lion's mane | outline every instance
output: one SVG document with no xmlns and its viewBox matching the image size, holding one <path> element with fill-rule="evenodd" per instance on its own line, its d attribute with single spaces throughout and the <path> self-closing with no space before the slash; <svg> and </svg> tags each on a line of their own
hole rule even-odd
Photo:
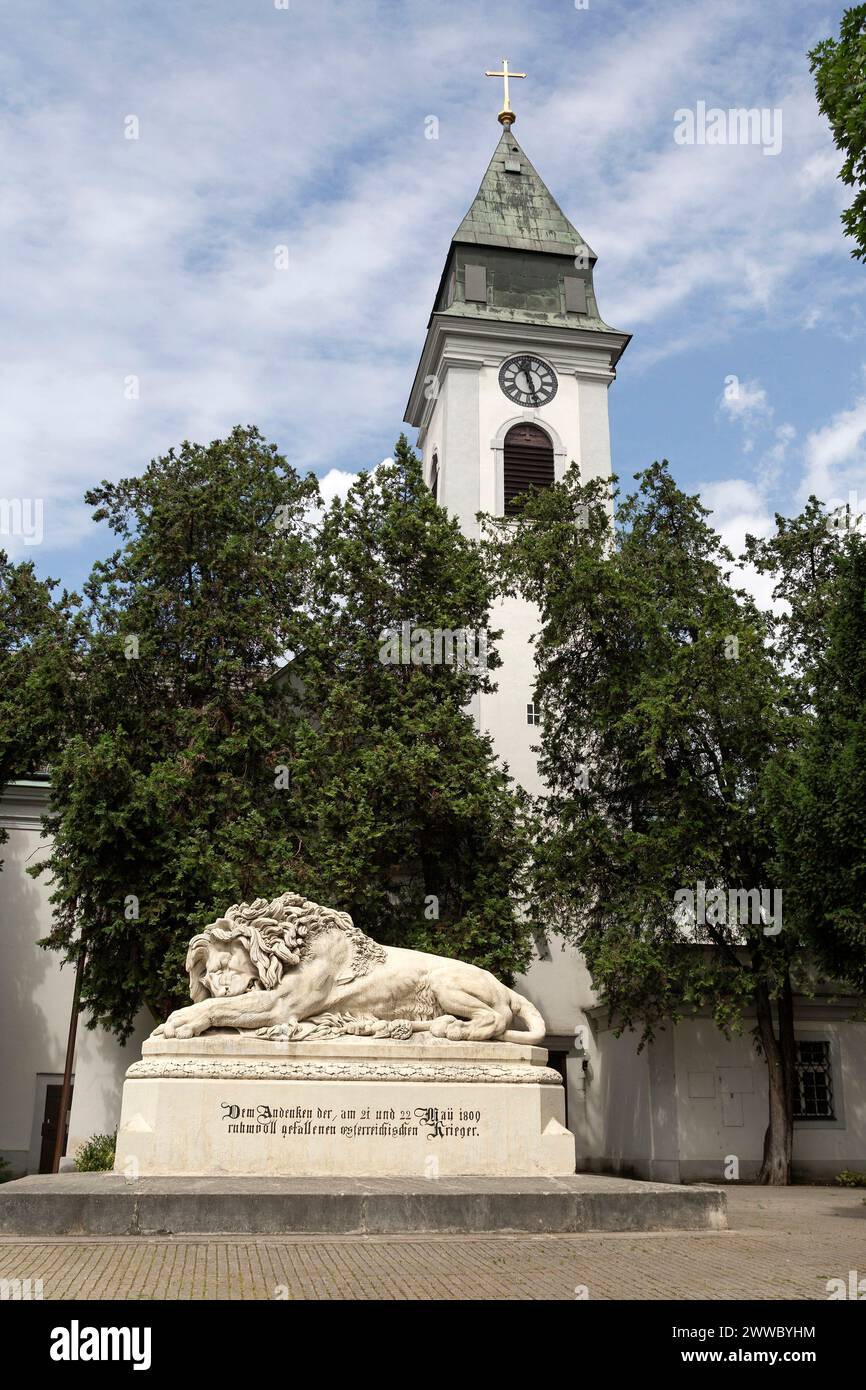
<svg viewBox="0 0 866 1390">
<path fill-rule="evenodd" d="M 190 993 L 194 1003 L 211 997 L 203 982 L 208 951 L 212 942 L 242 941 L 257 972 L 260 988 L 268 990 L 278 986 L 286 969 L 298 967 L 310 941 L 323 931 L 338 929 L 351 939 L 354 947 L 353 971 L 356 977 L 367 973 L 372 965 L 385 959 L 385 949 L 355 927 L 349 914 L 322 906 L 293 893 L 285 893 L 270 902 L 264 898 L 231 906 L 223 916 L 190 941 L 185 964 L 190 979 Z"/>
</svg>

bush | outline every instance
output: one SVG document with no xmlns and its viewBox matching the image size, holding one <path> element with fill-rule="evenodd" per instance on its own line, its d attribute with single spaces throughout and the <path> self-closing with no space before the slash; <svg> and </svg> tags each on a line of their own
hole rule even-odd
<svg viewBox="0 0 866 1390">
<path fill-rule="evenodd" d="M 8 1160 L 0 1156 L 0 1184 L 11 1180 L 13 1176 L 12 1170 Z"/>
<path fill-rule="evenodd" d="M 110 1171 L 114 1168 L 116 1140 L 116 1131 L 113 1135 L 97 1134 L 92 1136 L 83 1144 L 77 1150 L 74 1161 L 76 1170 L 81 1172 Z"/>
<path fill-rule="evenodd" d="M 844 1170 L 836 1177 L 836 1184 L 850 1188 L 862 1188 L 866 1187 L 866 1173 L 850 1170 Z"/>
</svg>

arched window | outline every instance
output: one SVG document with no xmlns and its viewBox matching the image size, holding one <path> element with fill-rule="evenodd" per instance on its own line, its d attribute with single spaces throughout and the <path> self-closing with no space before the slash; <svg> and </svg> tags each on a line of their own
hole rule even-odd
<svg viewBox="0 0 866 1390">
<path fill-rule="evenodd" d="M 516 500 L 522 495 L 532 490 L 553 486 L 554 481 L 554 451 L 550 438 L 542 429 L 531 423 L 514 425 L 508 432 L 504 441 L 504 512 L 506 516 L 519 515 L 523 503 Z"/>
<path fill-rule="evenodd" d="M 435 450 L 432 457 L 430 480 L 430 487 L 434 500 L 438 500 L 439 463 L 438 454 Z"/>
</svg>

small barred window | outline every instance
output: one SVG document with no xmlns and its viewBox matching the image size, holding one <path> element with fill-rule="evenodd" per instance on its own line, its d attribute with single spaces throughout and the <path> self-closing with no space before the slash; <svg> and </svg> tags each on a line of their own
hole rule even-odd
<svg viewBox="0 0 866 1390">
<path fill-rule="evenodd" d="M 794 1101 L 794 1118 L 800 1120 L 835 1120 L 832 1073 L 829 1041 L 798 1039 L 796 1045 L 796 1079 Z"/>
</svg>

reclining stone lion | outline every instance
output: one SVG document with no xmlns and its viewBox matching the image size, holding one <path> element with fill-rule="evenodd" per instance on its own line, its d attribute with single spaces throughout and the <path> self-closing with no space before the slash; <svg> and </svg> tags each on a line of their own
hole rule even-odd
<svg viewBox="0 0 866 1390">
<path fill-rule="evenodd" d="M 371 1033 L 403 1037 L 422 1030 L 450 1040 L 496 1040 L 526 1044 L 540 1044 L 545 1034 L 544 1020 L 533 1004 L 482 968 L 447 957 L 378 944 L 355 927 L 349 914 L 322 907 L 290 892 L 269 902 L 263 899 L 234 906 L 190 942 L 186 962 L 193 1005 L 174 1011 L 155 1034 L 185 1039 L 215 1028 L 270 1031 L 298 1039 L 318 1033 Z"/>
</svg>

